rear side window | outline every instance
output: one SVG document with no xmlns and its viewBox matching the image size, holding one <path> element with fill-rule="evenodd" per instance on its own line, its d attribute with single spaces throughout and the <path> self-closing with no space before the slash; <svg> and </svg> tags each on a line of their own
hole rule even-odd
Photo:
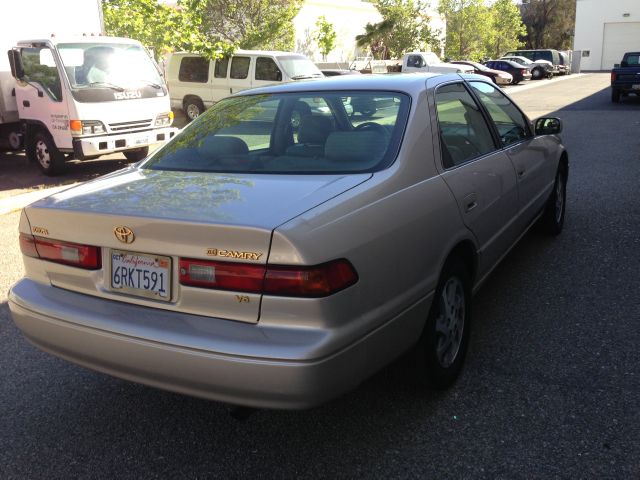
<svg viewBox="0 0 640 480">
<path fill-rule="evenodd" d="M 439 87 L 436 92 L 436 105 L 442 150 L 443 165 L 447 168 L 456 166 L 496 150 L 491 132 L 479 107 L 462 83 L 456 83 Z"/>
<path fill-rule="evenodd" d="M 632 55 L 628 55 L 626 60 L 628 65 L 636 65 L 640 64 L 640 54 L 634 54 Z"/>
<path fill-rule="evenodd" d="M 498 89 L 484 82 L 469 82 L 472 88 L 488 112 L 498 131 L 502 145 L 507 146 L 521 141 L 531 136 L 528 120 L 512 102 Z"/>
<path fill-rule="evenodd" d="M 204 83 L 208 82 L 209 64 L 209 60 L 201 57 L 183 57 L 180 62 L 179 75 L 178 74 L 179 81 L 185 82 Z"/>
<path fill-rule="evenodd" d="M 227 76 L 228 65 L 229 61 L 229 57 L 223 57 L 225 58 L 220 58 L 216 60 L 214 70 L 214 78 L 226 78 Z"/>
<path fill-rule="evenodd" d="M 256 59 L 255 76 L 255 80 L 270 81 L 282 81 L 282 74 L 280 70 L 273 59 L 268 57 L 259 57 Z"/>
<path fill-rule="evenodd" d="M 238 56 L 232 58 L 230 76 L 231 79 L 247 79 L 248 75 L 250 63 L 250 57 L 236 57 Z"/>
<path fill-rule="evenodd" d="M 159 170 L 231 173 L 252 173 L 323 174 L 369 172 L 385 168 L 395 160 L 406 124 L 411 99 L 405 94 L 382 91 L 329 91 L 322 91 L 236 96 L 218 102 L 150 157 L 142 168 Z"/>
</svg>

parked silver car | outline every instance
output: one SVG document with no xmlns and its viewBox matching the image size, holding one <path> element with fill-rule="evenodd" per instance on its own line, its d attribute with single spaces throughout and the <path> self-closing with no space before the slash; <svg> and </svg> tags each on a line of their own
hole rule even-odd
<svg viewBox="0 0 640 480">
<path fill-rule="evenodd" d="M 12 287 L 8 301 L 15 323 L 35 346 L 75 363 L 133 381 L 191 395 L 243 405 L 276 408 L 307 408 L 346 392 L 410 348 L 417 348 L 418 369 L 427 384 L 440 389 L 451 384 L 460 372 L 467 348 L 471 323 L 471 295 L 530 226 L 538 220 L 549 233 L 559 234 L 564 224 L 568 156 L 560 140 L 561 120 L 546 117 L 532 124 L 512 100 L 486 78 L 473 75 L 412 74 L 388 76 L 356 76 L 261 88 L 220 101 L 147 159 L 124 170 L 55 194 L 24 209 L 19 225 L 26 276 Z M 376 102 L 374 116 L 346 112 L 345 102 Z M 293 127 L 292 117 L 301 101 L 315 107 Z"/>
</svg>

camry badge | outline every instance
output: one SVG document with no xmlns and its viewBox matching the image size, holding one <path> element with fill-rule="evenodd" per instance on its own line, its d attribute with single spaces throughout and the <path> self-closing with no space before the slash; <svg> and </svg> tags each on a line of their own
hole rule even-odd
<svg viewBox="0 0 640 480">
<path fill-rule="evenodd" d="M 123 243 L 130 244 L 135 240 L 135 236 L 133 232 L 129 227 L 123 226 L 119 226 L 114 228 L 114 233 L 116 237 L 119 241 Z"/>
</svg>

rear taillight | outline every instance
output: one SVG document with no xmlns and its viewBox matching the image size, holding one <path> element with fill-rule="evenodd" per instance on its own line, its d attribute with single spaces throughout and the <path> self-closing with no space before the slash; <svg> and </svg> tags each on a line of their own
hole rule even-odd
<svg viewBox="0 0 640 480">
<path fill-rule="evenodd" d="M 24 255 L 29 256 L 86 269 L 99 269 L 101 266 L 101 251 L 99 247 L 84 245 L 68 242 L 47 239 L 24 234 L 20 234 L 20 244 L 21 250 Z"/>
<path fill-rule="evenodd" d="M 526 69 L 522 69 L 521 71 L 521 75 L 522 73 L 523 75 L 527 73 L 529 71 Z"/>
<path fill-rule="evenodd" d="M 264 293 L 274 295 L 310 297 L 318 297 L 327 296 L 354 284 L 359 279 L 352 265 L 347 260 L 337 260 L 335 261 L 312 267 L 269 266 L 266 273 L 264 288 Z"/>
<path fill-rule="evenodd" d="M 612 71 L 611 74 L 611 83 L 615 82 L 617 78 L 617 73 Z"/>
<path fill-rule="evenodd" d="M 265 271 L 264 265 L 255 265 L 238 263 L 220 262 L 192 259 L 180 259 L 179 264 L 179 277 L 180 283 L 184 285 L 223 290 L 230 290 L 253 293 L 259 293 L 262 287 Z"/>
<path fill-rule="evenodd" d="M 229 290 L 250 293 L 261 293 L 269 295 L 305 297 L 321 297 L 330 295 L 344 289 L 353 284 L 359 279 L 353 267 L 347 260 L 342 259 L 311 267 L 289 266 L 271 266 L 224 262 L 218 262 L 194 259 L 180 259 L 179 266 L 179 281 L 183 285 L 222 290 Z"/>
</svg>

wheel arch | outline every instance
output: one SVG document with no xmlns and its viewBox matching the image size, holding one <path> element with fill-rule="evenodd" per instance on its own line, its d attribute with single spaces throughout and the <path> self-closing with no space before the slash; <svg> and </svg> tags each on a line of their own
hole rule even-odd
<svg viewBox="0 0 640 480">
<path fill-rule="evenodd" d="M 441 273 L 447 264 L 455 259 L 459 259 L 468 271 L 471 282 L 470 287 L 473 287 L 477 275 L 478 259 L 477 251 L 473 242 L 467 238 L 456 243 L 445 258 L 441 268 Z"/>
</svg>

